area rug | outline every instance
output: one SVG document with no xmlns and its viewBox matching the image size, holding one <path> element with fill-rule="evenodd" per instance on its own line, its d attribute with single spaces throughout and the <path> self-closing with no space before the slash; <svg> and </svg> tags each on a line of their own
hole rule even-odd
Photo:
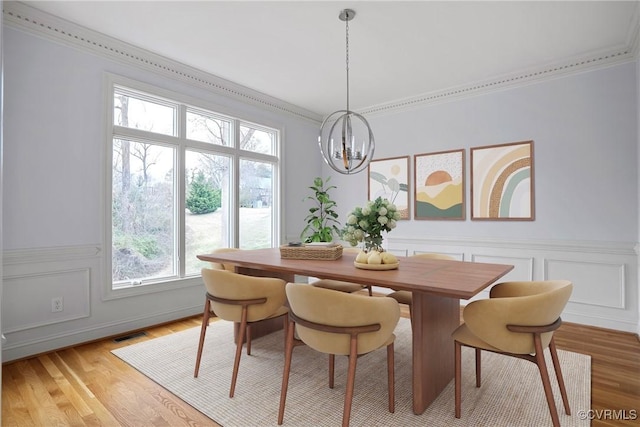
<svg viewBox="0 0 640 427">
<path fill-rule="evenodd" d="M 359 358 L 350 426 L 538 426 L 551 425 L 551 420 L 538 370 L 535 364 L 521 359 L 483 352 L 482 387 L 475 388 L 474 354 L 472 349 L 463 348 L 462 416 L 459 420 L 454 417 L 454 385 L 452 381 L 422 415 L 415 415 L 412 410 L 411 328 L 408 319 L 401 319 L 395 333 L 396 413 L 387 412 L 386 350 L 380 350 Z M 208 330 L 198 379 L 192 377 L 199 336 L 199 327 L 113 350 L 114 354 L 221 425 L 245 427 L 276 426 L 284 360 L 282 331 L 253 340 L 251 357 L 243 353 L 234 399 L 228 397 L 235 346 L 232 339 L 233 327 L 229 322 L 215 321 Z M 328 388 L 328 357 L 305 346 L 298 346 L 294 351 L 283 426 L 336 426 L 341 424 L 347 369 L 347 357 L 336 357 L 335 389 Z M 581 419 L 578 414 L 590 409 L 591 360 L 589 356 L 558 350 L 573 416 L 565 416 L 550 357 L 547 353 L 551 380 L 562 426 L 588 426 L 590 421 Z"/>
</svg>

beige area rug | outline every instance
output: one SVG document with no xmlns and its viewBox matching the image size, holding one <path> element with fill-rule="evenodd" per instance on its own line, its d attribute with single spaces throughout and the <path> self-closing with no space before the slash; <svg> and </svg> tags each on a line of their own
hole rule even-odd
<svg viewBox="0 0 640 427">
<path fill-rule="evenodd" d="M 356 384 L 350 426 L 539 426 L 552 425 L 542 385 L 536 365 L 524 360 L 483 352 L 483 382 L 480 388 L 475 387 L 473 349 L 463 348 L 462 418 L 454 418 L 454 387 L 453 380 L 422 415 L 414 415 L 411 402 L 411 334 L 409 320 L 401 319 L 396 331 L 396 411 L 392 414 L 387 410 L 386 350 L 380 350 L 358 359 Z M 252 341 L 252 356 L 243 353 L 234 399 L 228 397 L 234 352 L 232 324 L 224 321 L 212 322 L 208 329 L 199 376 L 194 379 L 193 372 L 199 334 L 199 327 L 114 350 L 114 354 L 224 427 L 238 426 L 243 427 L 276 426 L 284 359 L 282 331 Z M 294 351 L 284 422 L 283 426 L 336 426 L 341 424 L 347 370 L 346 357 L 336 357 L 336 380 L 334 389 L 328 389 L 328 357 L 305 346 L 298 346 Z M 589 422 L 578 417 L 579 411 L 590 409 L 591 357 L 572 352 L 558 351 L 573 415 L 565 415 L 549 355 L 548 364 L 562 426 L 588 426 Z"/>
</svg>

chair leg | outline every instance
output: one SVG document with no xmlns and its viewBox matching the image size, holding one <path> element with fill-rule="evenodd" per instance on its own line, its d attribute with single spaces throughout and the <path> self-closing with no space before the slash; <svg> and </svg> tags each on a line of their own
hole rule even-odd
<svg viewBox="0 0 640 427">
<path fill-rule="evenodd" d="M 283 373 L 283 377 L 281 389 L 281 393 L 278 417 L 278 426 L 283 423 L 284 412 L 290 371 L 292 358 L 292 353 L 294 345 L 294 332 L 295 328 L 293 322 L 289 322 L 287 328 L 285 355 L 285 363 Z"/>
<path fill-rule="evenodd" d="M 554 427 L 560 427 L 559 418 L 554 400 L 543 351 L 540 334 L 534 334 L 535 354 L 535 359 L 541 376 L 546 398 L 551 415 L 552 421 Z"/>
<path fill-rule="evenodd" d="M 329 354 L 329 388 L 333 389 L 334 387 L 334 382 L 335 362 L 335 355 L 333 354 Z"/>
<path fill-rule="evenodd" d="M 455 355 L 455 370 L 454 374 L 455 390 L 455 418 L 461 418 L 461 344 L 457 341 L 455 341 L 455 347 L 454 351 Z"/>
<path fill-rule="evenodd" d="M 373 296 L 372 287 L 373 286 L 369 285 L 367 287 L 369 296 Z"/>
<path fill-rule="evenodd" d="M 246 329 L 246 345 L 247 343 L 246 349 L 247 355 L 251 355 L 251 325 L 249 324 L 247 324 Z"/>
<path fill-rule="evenodd" d="M 350 415 L 352 406 L 352 402 L 354 390 L 357 359 L 357 337 L 352 335 L 350 345 L 350 350 L 348 368 L 348 375 L 345 396 L 345 400 L 343 416 L 342 427 L 348 427 L 349 425 Z"/>
<path fill-rule="evenodd" d="M 566 415 L 571 415 L 571 413 L 567 395 L 562 373 L 557 353 L 554 339 L 552 336 L 549 346 L 556 376 L 561 394 Z"/>
<path fill-rule="evenodd" d="M 197 378 L 199 371 L 199 369 L 204 342 L 207 328 L 209 323 L 210 315 L 210 301 L 208 298 L 205 303 L 199 343 L 198 347 L 195 367 L 194 374 L 194 378 Z"/>
<path fill-rule="evenodd" d="M 388 376 L 388 388 L 389 408 L 389 412 L 394 413 L 395 411 L 395 386 L 394 349 L 394 344 L 393 342 L 387 346 L 387 354 Z"/>
<path fill-rule="evenodd" d="M 245 333 L 247 329 L 247 318 L 248 310 L 246 306 L 243 306 L 242 311 L 241 320 L 239 330 L 239 335 L 237 340 L 235 357 L 230 390 L 229 396 L 231 399 L 234 395 L 235 388 L 242 350 L 244 338 Z"/>
<path fill-rule="evenodd" d="M 475 358 L 476 378 L 476 387 L 480 388 L 481 384 L 481 349 L 476 348 L 475 351 Z"/>
<path fill-rule="evenodd" d="M 283 320 L 284 344 L 284 350 L 286 351 L 287 340 L 288 334 L 289 321 L 289 317 L 287 313 L 283 316 Z"/>
</svg>

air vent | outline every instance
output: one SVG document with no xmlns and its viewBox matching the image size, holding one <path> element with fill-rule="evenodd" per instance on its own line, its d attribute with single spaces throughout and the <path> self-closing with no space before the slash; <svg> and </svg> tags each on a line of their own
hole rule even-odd
<svg viewBox="0 0 640 427">
<path fill-rule="evenodd" d="M 124 341 L 134 339 L 143 336 L 147 336 L 146 332 L 143 331 L 135 333 L 119 337 L 113 339 L 113 341 L 118 343 Z"/>
</svg>

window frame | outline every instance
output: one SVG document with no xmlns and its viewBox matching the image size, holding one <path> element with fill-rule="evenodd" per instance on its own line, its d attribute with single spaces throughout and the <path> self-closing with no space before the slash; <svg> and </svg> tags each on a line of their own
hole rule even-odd
<svg viewBox="0 0 640 427">
<path fill-rule="evenodd" d="M 272 222 L 271 239 L 275 248 L 280 244 L 284 218 L 282 202 L 283 155 L 284 131 L 280 124 L 270 123 L 262 118 L 247 118 L 245 113 L 231 110 L 204 100 L 117 75 L 105 73 L 104 91 L 105 95 L 106 140 L 103 145 L 105 164 L 104 179 L 103 242 L 103 258 L 104 284 L 101 297 L 106 300 L 159 292 L 202 285 L 201 275 L 185 275 L 185 216 L 186 196 L 185 159 L 187 150 L 231 157 L 233 183 L 230 194 L 229 228 L 232 245 L 237 247 L 239 243 L 240 217 L 239 195 L 240 163 L 241 159 L 270 163 L 273 167 L 272 192 Z M 113 144 L 114 138 L 140 142 L 151 141 L 155 145 L 169 146 L 176 149 L 174 164 L 174 191 L 176 203 L 175 225 L 177 276 L 147 281 L 143 284 L 114 288 L 112 274 L 112 226 Z M 177 136 L 173 136 L 114 125 L 114 91 L 121 87 L 123 92 L 157 103 L 177 106 L 175 123 Z M 186 114 L 188 110 L 209 113 L 231 122 L 233 143 L 226 146 L 186 138 Z M 240 125 L 274 133 L 276 138 L 273 156 L 239 148 Z"/>
</svg>

